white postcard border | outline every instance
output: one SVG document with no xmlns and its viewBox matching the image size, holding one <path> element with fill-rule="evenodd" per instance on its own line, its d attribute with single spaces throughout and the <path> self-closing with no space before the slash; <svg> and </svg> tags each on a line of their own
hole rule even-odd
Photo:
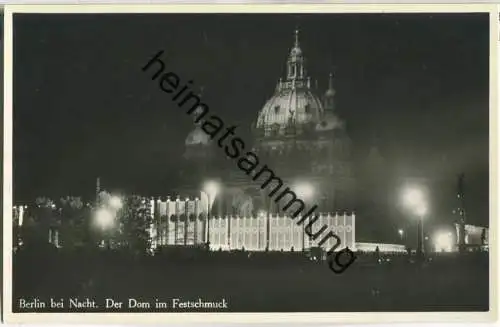
<svg viewBox="0 0 500 327">
<path fill-rule="evenodd" d="M 498 236 L 498 202 L 498 175 L 496 167 L 498 167 L 498 72 L 497 68 L 499 35 L 498 22 L 499 14 L 497 5 L 493 4 L 310 4 L 288 4 L 284 5 L 268 4 L 261 5 L 253 4 L 194 4 L 156 5 L 134 4 L 129 5 L 105 4 L 67 5 L 63 4 L 45 5 L 5 5 L 4 12 L 4 159 L 3 256 L 3 309 L 5 321 L 9 323 L 74 323 L 125 324 L 170 323 L 304 323 L 308 324 L 321 323 L 444 322 L 486 322 L 495 320 L 497 316 L 498 292 L 497 278 L 498 274 Z M 13 13 L 20 13 L 253 13 L 371 13 L 474 12 L 490 12 L 490 186 L 490 237 L 495 243 L 490 245 L 490 312 L 414 312 L 410 313 L 392 312 L 332 313 L 150 313 L 12 313 L 12 195 L 13 183 L 12 179 L 13 165 L 12 161 L 13 73 Z"/>
</svg>

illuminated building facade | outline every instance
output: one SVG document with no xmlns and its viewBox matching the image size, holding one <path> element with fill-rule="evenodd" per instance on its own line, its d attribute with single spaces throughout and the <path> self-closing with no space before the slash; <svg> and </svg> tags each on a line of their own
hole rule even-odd
<svg viewBox="0 0 500 327">
<path fill-rule="evenodd" d="M 312 241 L 306 236 L 303 225 L 299 226 L 288 216 L 275 214 L 269 217 L 270 225 L 267 229 L 268 216 L 264 215 L 250 216 L 207 216 L 209 205 L 208 198 L 203 193 L 200 198 L 180 200 L 151 200 L 151 213 L 153 217 L 153 225 L 151 229 L 152 243 L 153 248 L 168 245 L 191 245 L 209 243 L 212 250 L 234 250 L 265 251 L 267 246 L 269 251 L 299 251 L 316 245 L 320 240 Z M 322 214 L 317 221 L 318 226 L 325 224 L 342 240 L 337 249 L 338 250 L 348 247 L 355 250 L 355 215 L 336 215 Z M 327 250 L 335 246 L 335 239 L 331 238 L 322 246 Z"/>
<path fill-rule="evenodd" d="M 484 227 L 465 224 L 463 228 L 462 228 L 460 224 L 455 224 L 456 236 L 457 244 L 458 246 L 461 239 L 462 239 L 460 234 L 462 230 L 464 231 L 465 235 L 463 236 L 463 240 L 466 246 L 487 246 L 489 243 L 489 229 Z"/>
<path fill-rule="evenodd" d="M 211 231 L 220 230 L 225 235 L 218 241 L 220 236 L 210 234 L 210 242 L 214 248 L 230 248 L 263 249 L 267 246 L 276 250 L 307 247 L 309 240 L 303 240 L 303 236 L 295 236 L 296 231 L 303 230 L 303 226 L 297 226 L 285 213 L 287 202 L 271 199 L 269 195 L 277 180 L 288 186 L 309 208 L 316 204 L 321 216 L 330 228 L 352 230 L 352 240 L 341 240 L 353 249 L 354 245 L 354 181 L 351 158 L 351 141 L 345 129 L 345 124 L 337 115 L 335 105 L 334 75 L 329 73 L 328 88 L 322 92 L 317 86 L 312 86 L 299 40 L 299 31 L 295 31 L 294 42 L 287 59 L 285 78 L 279 80 L 273 93 L 258 113 L 256 121 L 252 125 L 253 145 L 252 150 L 272 173 L 268 171 L 258 180 L 229 165 L 235 163 L 229 162 L 198 123 L 186 139 L 184 173 L 183 177 L 192 188 L 186 187 L 176 192 L 181 195 L 198 196 L 204 182 L 208 180 L 216 180 L 220 187 L 213 200 L 213 212 L 215 218 L 209 223 Z M 198 240 L 200 229 L 185 231 Z M 232 235 L 239 225 L 244 229 L 240 236 Z M 180 239 L 176 236 L 167 243 Z M 281 233 L 273 234 L 280 227 Z M 265 239 L 261 244 L 256 240 Z M 317 226 L 321 227 L 322 223 L 318 221 Z"/>
</svg>

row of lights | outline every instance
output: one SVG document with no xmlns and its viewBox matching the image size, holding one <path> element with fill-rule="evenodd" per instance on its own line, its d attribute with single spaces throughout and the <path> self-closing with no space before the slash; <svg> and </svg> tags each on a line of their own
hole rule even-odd
<svg viewBox="0 0 500 327">
<path fill-rule="evenodd" d="M 419 233 L 420 243 L 423 248 L 423 223 L 424 217 L 427 213 L 427 205 L 422 190 L 415 188 L 407 188 L 403 194 L 403 200 L 405 205 L 420 219 L 421 229 L 421 233 Z M 103 230 L 108 229 L 114 226 L 116 215 L 119 210 L 123 208 L 123 201 L 121 197 L 113 195 L 107 201 L 104 205 L 95 212 L 95 221 Z M 207 209 L 209 220 L 212 206 L 216 196 L 219 191 L 220 187 L 218 183 L 214 181 L 209 181 L 204 184 L 203 190 L 208 198 Z M 451 251 L 452 241 L 452 233 L 440 233 L 435 236 L 435 245 L 437 250 Z M 314 194 L 314 188 L 308 183 L 300 183 L 295 185 L 294 190 L 299 197 L 306 200 L 310 200 Z M 403 240 L 404 231 L 399 228 L 398 233 Z M 419 251 L 423 251 L 422 247 Z"/>
</svg>

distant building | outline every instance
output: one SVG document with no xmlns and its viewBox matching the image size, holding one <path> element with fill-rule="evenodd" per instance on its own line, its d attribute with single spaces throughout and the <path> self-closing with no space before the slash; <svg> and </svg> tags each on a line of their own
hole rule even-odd
<svg viewBox="0 0 500 327">
<path fill-rule="evenodd" d="M 470 246 L 489 246 L 489 229 L 485 227 L 471 225 L 465 224 L 465 235 L 464 239 L 465 241 L 465 245 Z M 460 239 L 460 225 L 455 223 L 457 246 Z"/>
<path fill-rule="evenodd" d="M 356 245 L 356 249 L 357 251 L 366 252 L 376 252 L 376 249 L 378 246 L 380 253 L 407 253 L 407 248 L 403 245 L 395 244 L 375 243 L 357 242 Z"/>
<path fill-rule="evenodd" d="M 168 196 L 165 200 L 144 197 L 143 202 L 152 219 L 148 230 L 152 243 L 152 249 L 170 245 L 200 245 L 209 243 L 212 250 L 239 250 L 244 249 L 250 251 L 300 251 L 318 245 L 322 238 L 313 241 L 308 238 L 302 225 L 298 226 L 295 222 L 300 216 L 293 220 L 287 215 L 261 215 L 253 216 L 223 215 L 208 215 L 211 201 L 203 191 L 201 197 L 192 199 L 187 198 L 171 200 Z M 355 216 L 344 214 L 321 214 L 316 224 L 320 226 L 325 225 L 341 239 L 336 251 L 348 247 L 355 251 Z M 14 248 L 22 244 L 22 236 L 19 232 L 29 206 L 13 206 L 13 225 L 15 234 Z M 60 224 L 53 224 L 46 229 L 41 225 L 35 226 L 42 237 L 55 246 L 60 248 Z M 327 250 L 331 249 L 336 243 L 334 238 L 330 238 L 321 246 Z M 51 206 L 50 211 L 58 209 Z"/>
</svg>

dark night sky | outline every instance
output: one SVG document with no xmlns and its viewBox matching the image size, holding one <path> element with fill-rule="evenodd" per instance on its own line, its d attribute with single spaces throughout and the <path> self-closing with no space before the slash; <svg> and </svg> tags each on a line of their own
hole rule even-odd
<svg viewBox="0 0 500 327">
<path fill-rule="evenodd" d="M 470 222 L 486 224 L 488 219 L 488 139 L 489 27 L 488 14 L 350 15 L 141 15 L 54 15 L 17 14 L 14 19 L 14 137 L 15 201 L 26 201 L 40 195 L 76 194 L 89 196 L 93 193 L 96 175 L 102 176 L 105 186 L 143 193 L 164 194 L 177 183 L 178 160 L 186 134 L 193 128 L 190 119 L 141 71 L 141 67 L 159 50 L 165 50 L 169 59 L 167 65 L 186 81 L 193 78 L 195 86 L 205 85 L 205 102 L 227 121 L 247 126 L 256 119 L 258 111 L 273 91 L 277 80 L 283 74 L 295 27 L 300 26 L 302 48 L 308 61 L 309 72 L 325 87 L 330 66 L 336 66 L 337 109 L 347 125 L 358 153 L 363 154 L 376 138 L 393 178 L 423 177 L 430 181 L 436 213 L 450 213 L 453 200 L 456 173 L 466 172 Z"/>
</svg>

